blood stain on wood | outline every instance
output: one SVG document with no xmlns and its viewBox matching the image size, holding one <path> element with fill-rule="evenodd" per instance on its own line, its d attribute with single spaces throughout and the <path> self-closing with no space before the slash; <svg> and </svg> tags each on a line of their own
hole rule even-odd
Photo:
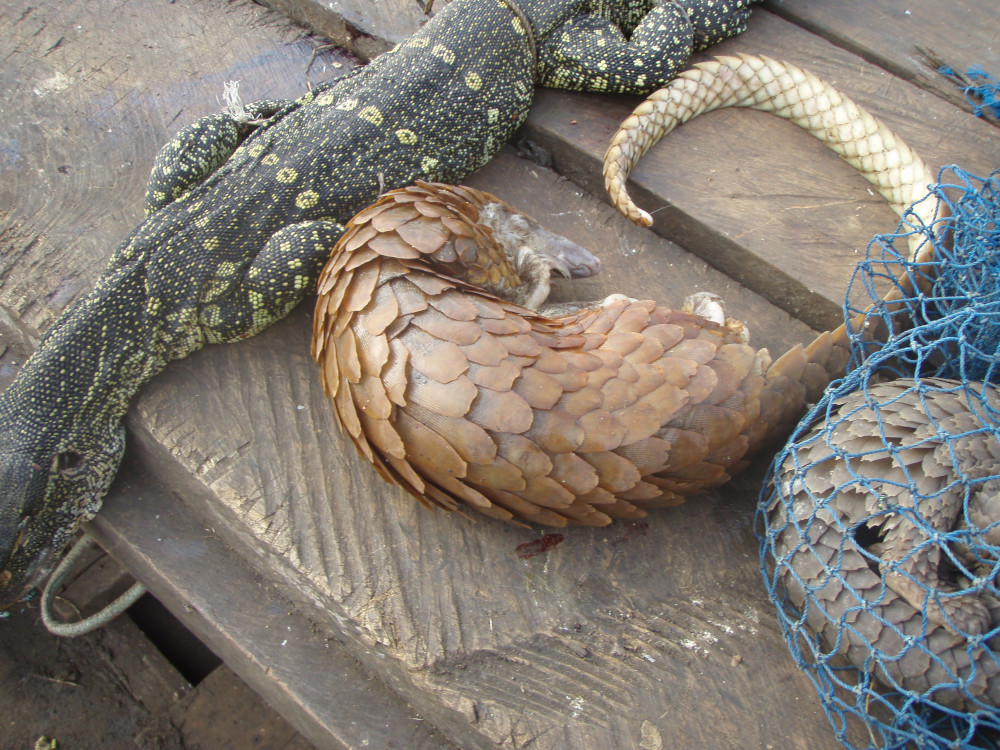
<svg viewBox="0 0 1000 750">
<path fill-rule="evenodd" d="M 553 533 L 543 534 L 541 538 L 520 544 L 516 547 L 515 551 L 518 557 L 526 560 L 549 551 L 560 544 L 564 538 L 563 534 Z"/>
</svg>

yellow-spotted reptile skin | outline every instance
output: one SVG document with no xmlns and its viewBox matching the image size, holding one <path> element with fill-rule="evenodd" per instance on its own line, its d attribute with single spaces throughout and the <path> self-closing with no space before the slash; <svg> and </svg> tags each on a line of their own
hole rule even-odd
<svg viewBox="0 0 1000 750">
<path fill-rule="evenodd" d="M 557 239 L 494 197 L 469 188 L 422 183 L 387 194 L 352 220 L 320 278 L 312 350 L 341 426 L 386 480 L 396 482 L 426 504 L 454 509 L 463 504 L 495 517 L 556 525 L 604 525 L 616 518 L 637 518 L 648 508 L 669 505 L 727 481 L 764 442 L 791 429 L 808 401 L 816 400 L 832 375 L 842 374 L 848 350 L 843 332 L 822 334 L 808 347 L 797 346 L 772 364 L 767 352 L 750 347 L 741 324 L 725 321 L 711 297 L 696 296 L 693 312 L 673 310 L 618 295 L 557 314 L 533 311 L 547 296 L 550 269 L 574 278 L 594 272 L 598 264 L 564 238 Z"/>
<path fill-rule="evenodd" d="M 486 163 L 525 119 L 536 84 L 586 90 L 638 93 L 669 81 L 694 50 L 743 30 L 750 0 L 602 1 L 590 5 L 573 0 L 517 0 L 520 12 L 506 0 L 455 0 L 408 40 L 345 79 L 323 85 L 299 100 L 250 104 L 247 119 L 219 113 L 185 128 L 157 157 L 146 193 L 147 218 L 118 248 L 92 294 L 81 300 L 54 325 L 10 388 L 0 396 L 0 607 L 17 599 L 51 567 L 52 559 L 80 522 L 94 515 L 118 465 L 124 443 L 121 419 L 135 391 L 168 362 L 210 342 L 229 342 L 251 336 L 285 314 L 310 287 L 349 217 L 374 200 L 380 190 L 403 186 L 417 179 L 457 180 Z"/>
<path fill-rule="evenodd" d="M 1000 544 L 1000 485 L 989 478 L 1000 472 L 1000 443 L 983 425 L 995 422 L 986 411 L 1000 411 L 1000 393 L 994 386 L 969 384 L 969 395 L 960 383 L 927 378 L 927 388 L 914 388 L 913 380 L 881 383 L 837 401 L 830 420 L 799 439 L 797 452 L 776 469 L 774 480 L 793 506 L 775 511 L 770 524 L 778 532 L 773 553 L 782 563 L 782 582 L 793 605 L 802 608 L 811 629 L 861 669 L 869 669 L 873 650 L 886 654 L 872 673 L 886 683 L 886 674 L 900 686 L 957 709 L 978 710 L 968 697 L 1000 708 L 1000 670 L 992 643 L 969 641 L 1000 625 L 1000 603 L 988 590 L 978 590 L 971 578 L 993 579 L 996 562 L 983 551 Z M 919 526 L 904 512 L 888 512 L 891 505 L 914 509 L 911 488 L 921 496 Z M 946 545 L 931 535 L 950 532 L 963 542 Z M 803 585 L 811 592 L 807 605 Z M 948 687 L 963 684 L 966 692 Z M 870 490 L 856 481 L 867 479 Z"/>
</svg>

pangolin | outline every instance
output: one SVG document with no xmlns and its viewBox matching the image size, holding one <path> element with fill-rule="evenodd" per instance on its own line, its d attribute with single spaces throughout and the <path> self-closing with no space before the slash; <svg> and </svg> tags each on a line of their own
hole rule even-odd
<svg viewBox="0 0 1000 750">
<path fill-rule="evenodd" d="M 1000 392 L 995 386 L 931 378 L 878 383 L 834 401 L 828 418 L 797 440 L 795 450 L 776 468 L 774 480 L 784 501 L 768 520 L 778 574 L 791 603 L 802 609 L 808 626 L 826 642 L 832 653 L 842 653 L 861 670 L 872 670 L 879 681 L 915 692 L 944 706 L 975 711 L 982 703 L 1000 708 L 1000 664 L 991 641 L 979 640 L 1000 624 L 1000 606 L 995 587 L 996 550 L 1000 542 L 1000 449 L 995 426 L 1000 407 Z M 915 508 L 913 490 L 923 499 Z M 872 662 L 872 652 L 883 654 Z"/>
<path fill-rule="evenodd" d="M 463 504 L 499 518 L 558 525 L 569 523 L 596 525 L 642 516 L 649 507 L 670 505 L 729 480 L 766 441 L 786 433 L 834 375 L 842 374 L 848 355 L 846 327 L 822 334 L 807 347 L 796 346 L 773 363 L 767 352 L 750 347 L 743 327 L 723 317 L 711 300 L 696 299 L 697 311 L 677 311 L 618 295 L 553 316 L 537 310 L 547 294 L 550 272 L 584 276 L 595 264 L 575 266 L 565 256 L 583 256 L 498 199 L 470 188 L 421 183 L 386 194 L 353 219 L 332 253 L 319 282 L 312 351 L 340 423 L 359 450 L 387 480 L 398 483 L 424 503 L 454 509 Z M 894 203 L 926 193 L 931 178 L 919 158 L 879 125 L 877 129 L 892 158 L 906 162 L 895 171 L 911 179 Z M 828 142 L 867 132 L 870 115 L 851 111 L 843 129 L 826 128 Z M 868 159 L 856 165 L 872 180 L 886 168 L 885 159 Z M 748 95 L 756 84 L 778 98 L 788 96 L 761 79 L 742 84 Z M 830 90 L 817 86 L 813 96 L 830 98 Z M 619 154 L 631 148 L 619 139 Z"/>
<path fill-rule="evenodd" d="M 536 310 L 547 296 L 551 272 L 576 277 L 591 274 L 599 264 L 586 250 L 552 234 L 495 197 L 467 187 L 420 183 L 388 193 L 352 220 L 320 278 L 312 351 L 340 422 L 362 454 L 389 480 L 397 482 L 425 503 L 455 509 L 461 503 L 496 517 L 557 525 L 569 523 L 604 525 L 616 518 L 637 518 L 651 507 L 681 503 L 684 497 L 724 483 L 770 435 L 791 428 L 808 400 L 816 400 L 832 372 L 842 369 L 847 349 L 829 333 L 772 363 L 766 351 L 752 348 L 740 323 L 725 320 L 714 297 L 704 294 L 692 300 L 693 311 L 674 310 L 619 295 L 554 314 Z"/>
</svg>

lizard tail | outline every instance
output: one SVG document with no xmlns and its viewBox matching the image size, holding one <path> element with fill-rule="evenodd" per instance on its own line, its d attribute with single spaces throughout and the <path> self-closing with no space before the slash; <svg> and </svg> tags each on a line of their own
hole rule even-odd
<svg viewBox="0 0 1000 750">
<path fill-rule="evenodd" d="M 605 185 L 612 204 L 631 221 L 650 227 L 653 218 L 633 203 L 625 187 L 631 169 L 649 148 L 680 124 L 704 112 L 727 107 L 745 107 L 773 113 L 798 125 L 826 144 L 870 181 L 900 216 L 912 204 L 924 198 L 935 179 L 920 157 L 873 115 L 812 74 L 793 65 L 766 57 L 742 54 L 738 56 L 720 56 L 699 64 L 679 75 L 673 82 L 650 95 L 621 125 L 611 141 L 604 160 Z M 913 209 L 927 226 L 940 214 L 936 200 L 919 202 Z"/>
</svg>

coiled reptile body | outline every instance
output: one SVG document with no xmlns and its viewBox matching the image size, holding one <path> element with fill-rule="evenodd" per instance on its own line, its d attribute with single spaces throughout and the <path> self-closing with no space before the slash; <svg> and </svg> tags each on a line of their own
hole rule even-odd
<svg viewBox="0 0 1000 750">
<path fill-rule="evenodd" d="M 993 477 L 1000 472 L 1000 443 L 991 429 L 1000 406 L 1000 393 L 993 385 L 967 384 L 932 378 L 916 389 L 912 380 L 881 383 L 836 401 L 829 419 L 801 437 L 795 455 L 776 468 L 774 480 L 788 503 L 773 511 L 769 525 L 777 531 L 773 550 L 789 600 L 803 611 L 810 629 L 822 637 L 832 653 L 839 653 L 886 684 L 895 685 L 946 706 L 975 712 L 984 704 L 1000 708 L 1000 662 L 994 649 L 996 639 L 978 640 L 1000 624 L 1000 602 L 994 595 L 995 551 L 1000 544 L 1000 487 Z M 924 499 L 916 508 L 910 487 Z M 954 541 L 948 544 L 939 536 L 952 532 Z"/>
<path fill-rule="evenodd" d="M 381 189 L 402 186 L 418 178 L 456 181 L 488 161 L 526 117 L 535 84 L 610 92 L 643 91 L 670 79 L 693 51 L 743 30 L 750 0 L 679 0 L 656 6 L 647 0 L 603 2 L 594 6 L 571 0 L 455 0 L 406 41 L 353 74 L 291 102 L 256 102 L 240 115 L 214 114 L 184 129 L 157 157 L 145 196 L 148 217 L 118 248 L 95 289 L 54 324 L 12 385 L 0 397 L 0 608 L 19 598 L 51 568 L 52 558 L 82 521 L 95 514 L 117 468 L 125 442 L 121 420 L 134 393 L 171 359 L 182 357 L 206 343 L 232 342 L 255 334 L 287 312 L 309 288 L 343 229 L 341 223 L 373 200 Z"/>
<path fill-rule="evenodd" d="M 726 481 L 762 443 L 786 431 L 847 362 L 847 327 L 824 333 L 807 348 L 796 347 L 775 362 L 746 344 L 745 333 L 697 316 L 615 296 L 599 305 L 553 318 L 494 300 L 518 284 L 475 288 L 485 281 L 511 276 L 521 252 L 518 246 L 499 247 L 480 216 L 498 200 L 470 190 L 427 185 L 390 194 L 353 219 L 324 273 L 315 321 L 313 351 L 342 424 L 360 449 L 382 472 L 424 501 L 455 509 L 460 501 L 497 516 L 551 523 L 604 524 L 616 517 L 633 517 L 645 507 L 672 503 Z M 919 159 L 876 120 L 811 75 L 774 61 L 746 56 L 703 63 L 648 99 L 622 126 L 607 153 L 605 171 L 615 205 L 631 207 L 623 186 L 630 167 L 652 143 L 681 121 L 714 107 L 752 104 L 788 116 L 841 151 L 859 150 L 860 135 L 885 148 L 855 164 L 902 210 L 903 202 L 925 193 L 929 174 Z M 626 215 L 643 220 L 637 208 Z"/>
</svg>

